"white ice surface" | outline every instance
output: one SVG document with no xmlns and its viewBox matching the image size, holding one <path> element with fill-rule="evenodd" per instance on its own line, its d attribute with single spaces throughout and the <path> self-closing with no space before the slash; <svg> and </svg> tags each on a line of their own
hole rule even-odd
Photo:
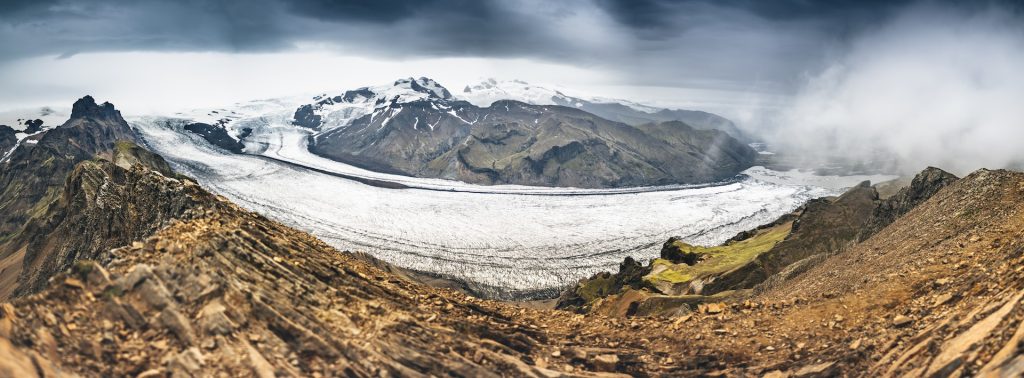
<svg viewBox="0 0 1024 378">
<path fill-rule="evenodd" d="M 444 180 L 412 178 L 371 172 L 313 155 L 304 147 L 310 132 L 290 125 L 288 109 L 237 120 L 229 128 L 254 127 L 253 137 L 246 140 L 248 156 L 225 153 L 182 129 L 183 121 L 159 117 L 129 119 L 154 150 L 167 158 L 176 169 L 199 180 L 202 185 L 242 206 L 313 234 L 341 250 L 363 251 L 399 266 L 463 280 L 479 293 L 500 298 L 557 289 L 598 272 L 614 270 L 626 255 L 642 260 L 658 256 L 661 244 L 670 236 L 682 236 L 686 242 L 707 245 L 721 243 L 737 233 L 774 220 L 812 198 L 837 194 L 863 180 L 884 181 L 891 177 L 874 176 L 828 177 L 798 172 L 779 172 L 757 167 L 749 170 L 745 179 L 716 186 L 606 190 L 512 186 L 480 186 Z M 388 189 L 367 185 L 327 173 L 337 173 L 399 183 L 420 189 Z"/>
<path fill-rule="evenodd" d="M 582 106 L 579 100 L 595 103 L 612 103 L 624 105 L 642 112 L 652 113 L 659 112 L 662 108 L 653 107 L 626 100 L 600 97 L 578 96 L 566 95 L 560 90 L 548 86 L 531 84 L 520 80 L 502 80 L 488 79 L 473 85 L 468 86 L 469 92 L 464 90 L 454 94 L 457 98 L 462 99 L 481 107 L 489 107 L 494 101 L 505 100 L 514 100 L 535 105 L 556 105 L 555 97 L 561 102 L 573 103 L 577 108 Z"/>
</svg>

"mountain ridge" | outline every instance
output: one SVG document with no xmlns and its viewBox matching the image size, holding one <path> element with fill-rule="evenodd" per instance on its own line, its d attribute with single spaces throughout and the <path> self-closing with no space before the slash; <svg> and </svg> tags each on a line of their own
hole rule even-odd
<svg viewBox="0 0 1024 378">
<path fill-rule="evenodd" d="M 307 115 L 313 105 L 303 105 L 296 112 L 296 123 L 309 128 L 308 120 L 315 119 L 320 132 L 311 138 L 309 149 L 316 154 L 367 169 L 412 176 L 450 179 L 479 184 L 509 184 L 593 188 L 704 183 L 728 179 L 752 165 L 757 152 L 718 130 L 697 130 L 679 121 L 631 126 L 606 120 L 579 109 L 554 105 L 532 105 L 512 100 L 500 100 L 484 108 L 454 98 L 435 82 L 422 78 L 396 82 L 402 85 L 385 95 L 379 95 L 380 89 L 361 89 L 321 100 L 317 106 L 338 108 L 347 123 L 343 126 Z M 373 110 L 368 113 L 361 106 L 372 102 Z"/>
<path fill-rule="evenodd" d="M 680 301 L 626 307 L 608 316 L 529 308 L 425 286 L 386 268 L 386 264 L 335 250 L 318 239 L 241 208 L 172 173 L 162 159 L 130 141 L 100 139 L 84 146 L 66 143 L 120 132 L 122 124 L 85 118 L 65 125 L 86 125 L 93 130 L 50 134 L 48 145 L 77 154 L 90 149 L 98 154 L 74 164 L 55 202 L 45 203 L 44 212 L 23 210 L 36 226 L 24 228 L 22 236 L 49 239 L 46 245 L 99 243 L 98 253 L 48 254 L 60 269 L 30 263 L 39 285 L 0 305 L 0 374 L 50 377 L 79 375 L 178 376 L 234 375 L 275 376 L 425 376 L 436 375 L 549 377 L 556 376 L 734 376 L 883 376 L 1012 375 L 1020 373 L 1024 283 L 1024 221 L 1024 172 L 980 170 L 956 181 L 932 169 L 882 207 L 871 186 L 861 185 L 844 197 L 810 205 L 820 214 L 833 207 L 836 217 L 786 217 L 755 232 L 736 235 L 736 244 L 764 237 L 764 232 L 798 222 L 797 232 L 827 226 L 855 202 L 882 209 L 863 211 L 851 224 L 883 227 L 861 242 L 820 254 L 804 271 L 761 289 L 683 303 L 671 312 L 656 312 Z M 696 266 L 709 261 L 681 250 L 664 252 L 662 258 Z M 621 270 L 637 273 L 638 262 L 626 260 Z M 17 168 L 17 164 L 0 166 L 3 175 Z M 842 231 L 851 241 L 864 234 Z"/>
<path fill-rule="evenodd" d="M 745 143 L 753 142 L 753 138 L 739 128 L 731 121 L 716 114 L 696 110 L 670 109 L 645 105 L 630 101 L 606 98 L 589 98 L 566 95 L 561 91 L 528 83 L 520 80 L 496 80 L 492 78 L 473 85 L 467 85 L 458 97 L 483 108 L 501 100 L 514 100 L 536 105 L 558 105 L 577 108 L 609 120 L 634 125 L 674 121 L 681 121 L 697 129 L 706 130 L 720 130 Z"/>
</svg>

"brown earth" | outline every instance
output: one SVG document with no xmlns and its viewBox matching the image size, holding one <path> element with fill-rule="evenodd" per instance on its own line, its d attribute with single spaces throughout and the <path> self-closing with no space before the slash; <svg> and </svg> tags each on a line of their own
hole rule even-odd
<svg viewBox="0 0 1024 378">
<path fill-rule="evenodd" d="M 100 263 L 71 257 L 69 272 L 53 275 L 41 291 L 0 304 L 0 376 L 363 376 L 589 376 L 623 374 L 638 376 L 1019 376 L 1024 368 L 1024 355 L 1018 350 L 1024 331 L 1024 173 L 981 170 L 946 186 L 865 240 L 826 254 L 802 273 L 758 287 L 738 301 L 700 303 L 694 311 L 676 311 L 672 317 L 617 317 L 533 308 L 473 298 L 453 290 L 428 287 L 360 256 L 337 251 L 311 236 L 242 209 L 183 180 L 160 173 L 151 158 L 116 159 L 121 165 L 92 160 L 78 163 L 74 171 L 88 171 L 94 180 L 68 180 L 55 203 L 76 198 L 94 183 L 134 175 L 147 178 L 130 196 L 188 203 L 188 211 L 153 218 L 114 207 L 65 206 L 61 218 L 76 220 L 78 229 L 55 228 L 48 238 L 57 241 L 98 237 L 77 231 L 114 223 L 143 224 L 139 219 L 161 219 L 154 234 L 100 255 Z M 45 212 L 26 215 L 30 219 L 48 219 Z"/>
<path fill-rule="evenodd" d="M 178 222 L 137 244 L 115 251 L 109 271 L 90 263 L 79 264 L 71 274 L 57 276 L 45 291 L 13 301 L 0 321 L 1 351 L 10 351 L 9 369 L 24 355 L 38 371 L 51 368 L 86 375 L 187 374 L 258 374 L 272 372 L 281 375 L 382 375 L 452 374 L 465 376 L 582 374 L 586 371 L 609 370 L 636 375 L 756 375 L 774 372 L 813 374 L 877 375 L 930 372 L 966 374 L 1018 368 L 1015 331 L 1024 317 L 1020 302 L 1024 279 L 1024 223 L 1020 198 L 1024 193 L 1024 174 L 1002 171 L 980 171 L 950 186 L 867 241 L 835 255 L 800 276 L 742 302 L 702 305 L 699 311 L 674 318 L 617 318 L 524 308 L 505 303 L 475 299 L 453 291 L 427 287 L 392 275 L 354 256 L 333 250 L 314 238 L 218 200 L 206 204 L 209 210 L 193 220 Z"/>
</svg>

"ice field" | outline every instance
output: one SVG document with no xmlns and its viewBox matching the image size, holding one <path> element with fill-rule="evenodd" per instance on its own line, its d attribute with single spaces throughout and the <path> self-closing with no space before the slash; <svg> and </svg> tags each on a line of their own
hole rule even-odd
<svg viewBox="0 0 1024 378">
<path fill-rule="evenodd" d="M 780 172 L 757 167 L 746 170 L 745 177 L 718 185 L 596 190 L 510 186 L 480 186 L 438 179 L 422 179 L 371 172 L 313 155 L 304 147 L 310 132 L 288 124 L 285 116 L 272 114 L 241 119 L 230 126 L 254 128 L 253 137 L 246 139 L 246 154 L 236 155 L 217 149 L 198 136 L 184 131 L 182 118 L 146 117 L 129 119 L 153 150 L 166 157 L 178 171 L 196 178 L 201 184 L 246 208 L 310 233 L 341 250 L 363 251 L 395 265 L 465 282 L 476 294 L 505 299 L 553 296 L 557 290 L 600 271 L 614 270 L 627 255 L 643 261 L 657 256 L 662 243 L 671 236 L 679 236 L 691 243 L 707 245 L 721 243 L 737 233 L 774 220 L 812 198 L 836 194 L 864 180 L 885 181 L 891 176 L 819 176 L 794 171 Z M 369 185 L 339 176 L 350 176 L 403 184 L 404 190 Z"/>
</svg>

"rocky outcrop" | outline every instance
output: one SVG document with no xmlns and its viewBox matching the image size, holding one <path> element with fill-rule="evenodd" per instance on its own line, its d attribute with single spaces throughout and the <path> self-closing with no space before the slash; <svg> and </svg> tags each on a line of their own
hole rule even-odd
<svg viewBox="0 0 1024 378">
<path fill-rule="evenodd" d="M 476 107 L 466 102 L 441 99 L 430 99 L 403 103 L 396 102 L 355 120 L 351 125 L 332 130 L 316 137 L 309 149 L 316 154 L 369 169 L 421 177 L 445 178 L 480 184 L 513 184 L 593 188 L 639 186 L 712 182 L 731 178 L 752 164 L 757 154 L 750 147 L 717 130 L 697 130 L 681 122 L 667 122 L 635 126 L 609 121 L 577 109 L 559 106 L 538 106 L 512 101 L 499 101 L 486 108 Z"/>
<path fill-rule="evenodd" d="M 22 266 L 14 296 L 20 296 L 40 290 L 50 277 L 69 268 L 77 261 L 83 259 L 107 261 L 111 258 L 105 253 L 114 248 L 130 244 L 133 240 L 140 240 L 172 222 L 191 216 L 191 210 L 204 202 L 210 202 L 213 197 L 201 192 L 192 181 L 173 179 L 165 162 L 152 167 L 139 162 L 123 167 L 105 160 L 81 162 L 68 177 L 62 195 L 41 214 L 31 219 L 15 237 L 0 246 L 0 253 L 11 255 L 23 250 Z M 124 165 L 135 158 L 114 157 Z"/>
<path fill-rule="evenodd" d="M 645 266 L 628 256 L 619 266 L 619 270 L 615 275 L 608 272 L 601 272 L 587 279 L 583 279 L 574 287 L 563 292 L 558 299 L 554 308 L 579 312 L 587 312 L 594 301 L 601 298 L 618 293 L 628 288 L 639 289 L 644 285 L 642 277 L 650 272 L 650 268 Z"/>
<path fill-rule="evenodd" d="M 57 199 L 68 175 L 78 163 L 99 156 L 110 156 L 118 139 L 139 144 L 138 138 L 113 105 L 106 103 L 99 105 L 89 95 L 75 102 L 70 119 L 61 126 L 50 130 L 34 145 L 24 145 L 15 150 L 6 162 L 0 164 L 0 239 L 9 237 L 27 221 L 30 214 L 43 212 L 48 204 Z"/>
<path fill-rule="evenodd" d="M 17 143 L 17 139 L 16 135 L 17 131 L 10 127 L 6 125 L 0 125 L 0 159 L 2 159 L 11 149 L 15 147 Z"/>
<path fill-rule="evenodd" d="M 878 202 L 878 194 L 869 182 L 863 182 L 835 199 L 824 198 L 812 200 L 805 205 L 804 209 L 794 222 L 790 234 L 766 253 L 762 254 L 742 268 L 705 285 L 704 294 L 711 294 L 727 290 L 746 289 L 752 288 L 795 263 L 813 256 L 825 256 L 841 250 L 856 242 L 857 235 L 866 227 Z"/>
<path fill-rule="evenodd" d="M 670 237 L 670 239 L 664 243 L 660 252 L 660 258 L 674 264 L 678 264 L 695 265 L 706 255 L 701 253 L 697 252 L 681 247 L 681 239 L 677 237 Z"/>
<path fill-rule="evenodd" d="M 319 128 L 322 122 L 322 116 L 315 114 L 314 106 L 310 104 L 306 104 L 299 107 L 295 112 L 293 118 L 293 124 L 297 126 L 313 129 Z"/>
<path fill-rule="evenodd" d="M 34 120 L 28 120 L 24 121 L 25 129 L 22 131 L 27 134 L 33 134 L 42 131 L 42 127 L 44 122 L 40 119 L 36 119 Z"/>
<path fill-rule="evenodd" d="M 199 135 L 211 144 L 228 151 L 235 153 L 240 153 L 244 150 L 245 146 L 242 142 L 232 137 L 222 125 L 213 125 L 202 123 L 189 123 L 184 126 L 185 130 Z"/>
<path fill-rule="evenodd" d="M 942 189 L 958 180 L 956 176 L 937 168 L 928 167 L 914 177 L 909 186 L 902 188 L 895 194 L 881 201 L 874 210 L 871 219 L 858 236 L 859 241 L 865 240 L 910 211 Z"/>
</svg>

